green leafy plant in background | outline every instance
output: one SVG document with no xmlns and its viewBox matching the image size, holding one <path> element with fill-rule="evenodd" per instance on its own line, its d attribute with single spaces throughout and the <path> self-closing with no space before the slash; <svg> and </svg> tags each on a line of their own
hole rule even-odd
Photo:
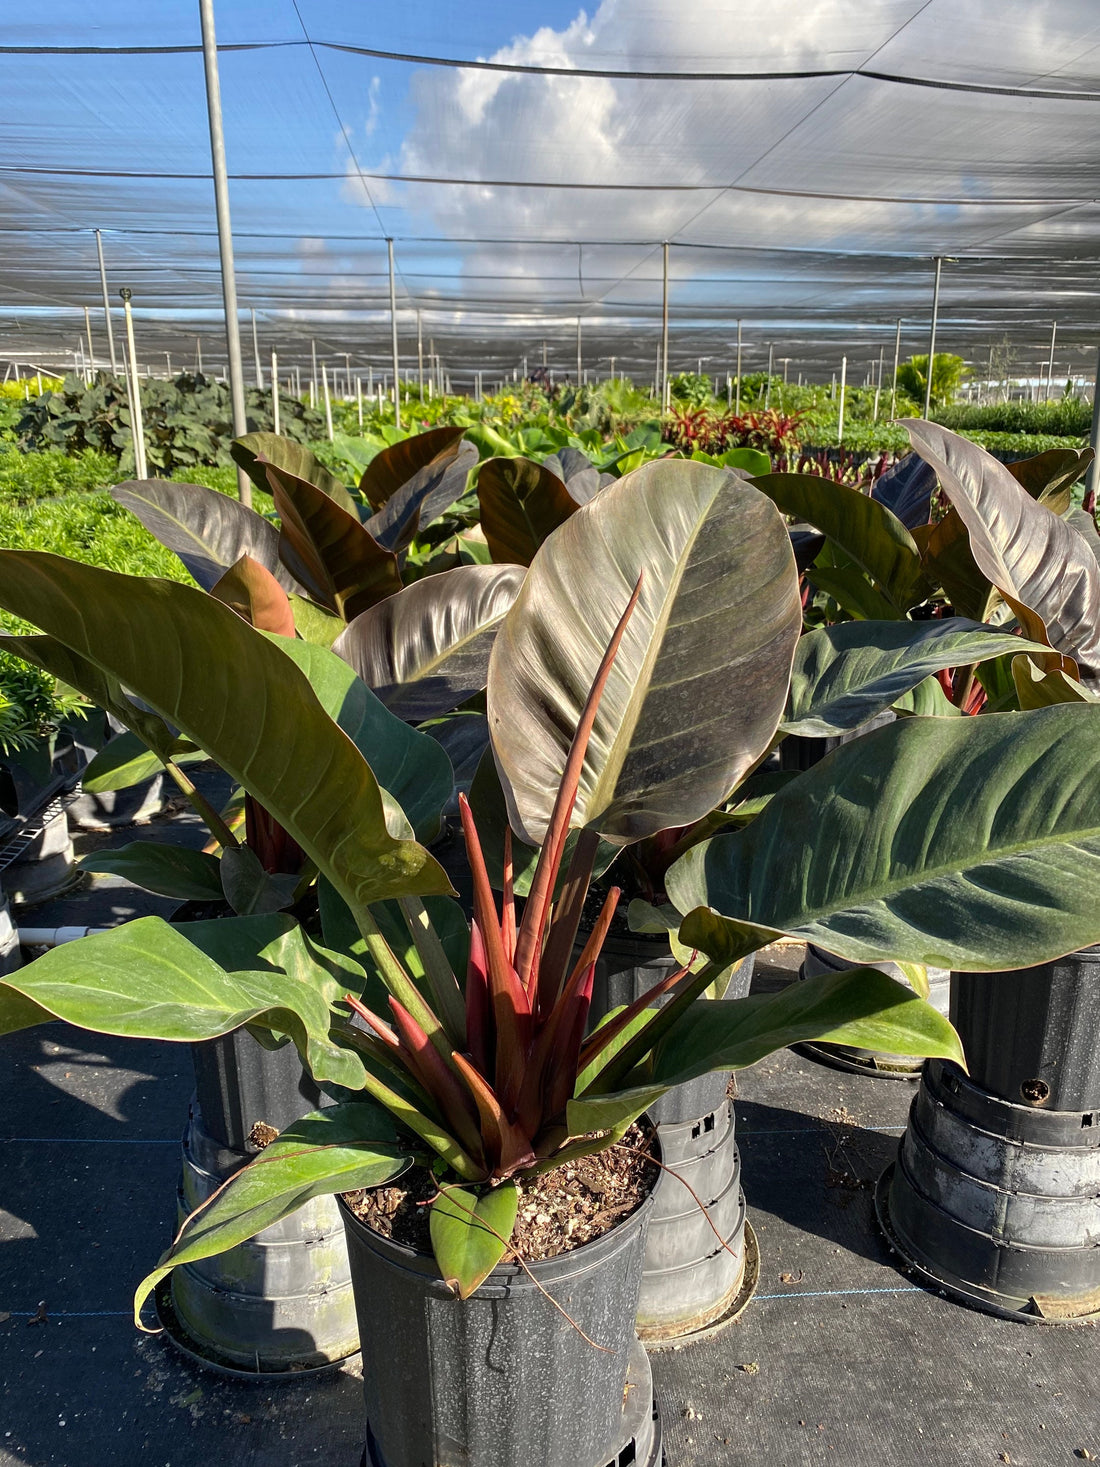
<svg viewBox="0 0 1100 1467">
<path fill-rule="evenodd" d="M 963 358 L 950 353 L 936 353 L 933 359 L 931 402 L 935 408 L 943 407 L 951 402 L 961 385 L 967 370 Z M 928 353 L 912 356 L 905 362 L 899 365 L 897 381 L 899 390 L 915 402 L 923 404 L 926 394 L 928 378 Z"/>
<path fill-rule="evenodd" d="M 147 377 L 140 381 L 147 462 L 152 468 L 169 472 L 200 464 L 228 464 L 232 436 L 229 386 L 200 374 L 180 373 L 173 381 Z M 81 378 L 68 377 L 60 391 L 46 393 L 26 404 L 17 429 L 21 442 L 27 448 L 58 447 L 68 452 L 91 448 L 117 457 L 121 473 L 134 470 L 129 403 L 125 384 L 101 371 L 90 388 Z M 280 395 L 280 415 L 283 434 L 297 441 L 321 435 L 324 420 L 295 398 Z M 251 427 L 261 431 L 271 428 L 271 394 L 248 388 L 246 406 Z"/>
</svg>

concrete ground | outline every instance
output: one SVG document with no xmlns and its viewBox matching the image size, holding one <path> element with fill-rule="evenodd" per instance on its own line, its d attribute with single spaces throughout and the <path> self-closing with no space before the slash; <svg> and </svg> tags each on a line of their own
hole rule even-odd
<svg viewBox="0 0 1100 1467">
<path fill-rule="evenodd" d="M 1030 1327 L 985 1316 L 920 1287 L 896 1268 L 875 1226 L 870 1186 L 895 1151 L 913 1089 L 907 1082 L 851 1076 L 785 1051 L 739 1076 L 738 1125 L 748 1206 L 762 1251 L 759 1289 L 743 1317 L 710 1340 L 652 1356 L 669 1467 L 884 1467 L 1010 1463 L 1030 1467 L 1100 1460 L 1099 1337 L 1093 1328 Z M 130 1317 L 131 1290 L 165 1245 L 173 1225 L 180 1136 L 193 1079 L 186 1047 L 99 1038 L 59 1024 L 0 1039 L 0 1464 L 69 1467 L 301 1467 L 357 1467 L 364 1438 L 358 1361 L 322 1376 L 269 1385 L 228 1380 L 189 1364 L 164 1339 L 136 1333 Z M 171 907 L 109 877 L 23 916 L 37 925 L 112 922 Z M 181 816 L 143 828 L 141 838 L 201 841 L 197 825 Z M 780 949 L 757 975 L 760 986 L 786 981 L 798 953 Z M 108 837 L 112 845 L 134 839 L 133 831 Z M 104 838 L 80 837 L 84 849 Z"/>
</svg>

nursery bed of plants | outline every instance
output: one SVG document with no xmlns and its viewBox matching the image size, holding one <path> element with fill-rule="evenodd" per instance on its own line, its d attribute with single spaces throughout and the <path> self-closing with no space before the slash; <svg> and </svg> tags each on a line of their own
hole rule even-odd
<svg viewBox="0 0 1100 1467">
<path fill-rule="evenodd" d="M 896 1148 L 914 1087 L 902 1081 L 853 1077 L 787 1050 L 739 1076 L 737 1122 L 750 1215 L 761 1247 L 760 1283 L 743 1316 L 706 1341 L 652 1356 L 669 1467 L 818 1467 L 827 1463 L 923 1467 L 930 1461 L 1049 1467 L 1100 1456 L 1100 1429 L 1094 1401 L 1094 1329 L 1027 1328 L 963 1309 L 905 1276 L 892 1260 L 873 1219 L 871 1185 Z M 362 1380 L 357 1359 L 325 1374 L 273 1386 L 226 1379 L 192 1365 L 161 1337 L 137 1335 L 129 1314 L 133 1283 L 169 1237 L 179 1168 L 179 1131 L 194 1081 L 185 1047 L 112 1039 L 57 1025 L 0 1039 L 5 1192 L 0 1235 L 0 1462 L 11 1467 L 109 1467 L 137 1461 L 173 1466 L 356 1467 L 362 1447 Z M 97 877 L 93 886 L 35 911 L 40 925 L 111 923 L 171 906 L 112 877 Z M 755 984 L 763 992 L 793 979 L 799 954 L 793 946 L 765 953 Z M 194 817 L 180 815 L 141 829 L 142 838 L 200 843 Z M 134 831 L 81 839 L 83 849 L 126 842 Z"/>
</svg>

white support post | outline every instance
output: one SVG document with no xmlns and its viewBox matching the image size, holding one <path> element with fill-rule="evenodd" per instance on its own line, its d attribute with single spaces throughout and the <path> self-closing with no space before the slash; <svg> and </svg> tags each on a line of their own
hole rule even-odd
<svg viewBox="0 0 1100 1467">
<path fill-rule="evenodd" d="M 925 398 L 922 417 L 927 420 L 930 414 L 932 391 L 932 384 L 939 302 L 942 262 L 942 257 L 938 256 L 935 259 L 935 271 L 932 312 L 929 341 Z"/>
<path fill-rule="evenodd" d="M 738 318 L 737 325 L 736 371 L 735 408 L 735 415 L 739 417 L 741 412 L 741 389 L 742 367 L 742 320 Z"/>
<path fill-rule="evenodd" d="M 96 239 L 99 269 L 111 369 L 112 373 L 117 375 L 118 367 L 113 332 L 101 234 L 100 229 L 94 231 Z"/>
<path fill-rule="evenodd" d="M 890 417 L 894 418 L 896 414 L 897 384 L 900 361 L 900 347 L 902 322 L 898 318 L 896 325 L 895 347 L 892 382 L 891 397 Z"/>
<path fill-rule="evenodd" d="M 357 404 L 358 424 L 360 431 L 363 429 L 363 405 L 362 382 L 361 377 L 357 375 L 355 380 L 356 384 L 356 396 Z"/>
<path fill-rule="evenodd" d="M 669 242 L 665 241 L 662 246 L 663 264 L 661 365 L 660 379 L 662 412 L 668 412 L 670 408 L 670 386 L 668 370 L 669 342 Z"/>
<path fill-rule="evenodd" d="M 273 348 L 270 355 L 270 381 L 272 400 L 273 430 L 276 435 L 280 434 L 280 410 L 277 353 Z"/>
<path fill-rule="evenodd" d="M 884 347 L 880 347 L 880 352 L 878 362 L 877 378 L 873 406 L 873 412 L 872 421 L 877 422 L 879 410 L 884 364 Z"/>
<path fill-rule="evenodd" d="M 1094 457 L 1087 470 L 1086 477 L 1086 495 L 1094 506 L 1100 484 L 1100 354 L 1099 356 L 1093 388 L 1092 420 L 1091 425 L 1090 442 L 1094 452 Z"/>
<path fill-rule="evenodd" d="M 253 345 L 257 388 L 262 392 L 264 388 L 264 381 L 259 346 L 258 339 L 256 313 L 254 308 L 250 308 L 252 340 Z"/>
<path fill-rule="evenodd" d="M 140 392 L 136 361 L 136 352 L 130 303 L 131 291 L 127 288 L 121 288 L 120 294 L 123 301 L 128 355 L 128 393 L 130 401 L 131 428 L 135 462 L 135 475 L 142 481 L 148 477 L 147 473 Z"/>
<path fill-rule="evenodd" d="M 770 403 L 771 382 L 773 370 L 774 350 L 774 343 L 769 342 L 769 347 L 765 399 L 764 409 L 768 410 Z"/>
<path fill-rule="evenodd" d="M 393 241 L 390 237 L 387 241 L 388 258 L 392 356 L 393 360 L 395 427 L 400 428 L 401 424 L 399 379 L 400 372 L 397 320 Z"/>
<path fill-rule="evenodd" d="M 328 379 L 326 365 L 322 362 L 321 371 L 327 435 L 330 442 L 334 441 L 334 432 Z"/>
<path fill-rule="evenodd" d="M 422 328 L 422 314 L 418 308 L 417 313 L 417 357 L 418 385 L 420 400 L 424 400 L 424 374 Z"/>
<path fill-rule="evenodd" d="M 90 380 L 94 380 L 95 370 L 94 348 L 92 336 L 90 312 L 89 308 L 85 305 L 84 309 L 85 327 L 87 340 L 88 360 L 88 364 Z"/>
<path fill-rule="evenodd" d="M 199 0 L 213 175 L 228 357 L 228 369 L 234 436 L 239 438 L 248 433 L 230 214 L 227 168 L 224 141 L 213 5 L 213 0 Z M 250 481 L 242 469 L 238 468 L 238 492 L 241 503 L 250 507 L 252 500 Z"/>
<path fill-rule="evenodd" d="M 582 335 L 582 321 L 578 315 L 577 322 L 577 334 L 576 338 L 577 360 L 577 381 L 578 387 L 582 384 L 583 374 Z M 544 366 L 545 364 L 545 343 L 543 343 L 544 355 Z"/>
<path fill-rule="evenodd" d="M 1055 345 L 1056 345 L 1057 321 L 1053 321 L 1052 328 L 1049 360 L 1047 366 L 1047 378 L 1046 395 L 1045 400 L 1049 401 L 1053 376 Z"/>
<path fill-rule="evenodd" d="M 316 409 L 318 402 L 318 386 L 316 344 L 315 340 L 311 340 L 311 370 L 310 393 L 310 407 Z"/>
<path fill-rule="evenodd" d="M 840 391 L 838 421 L 838 446 L 842 444 L 843 438 L 845 407 L 846 379 L 847 357 L 843 356 L 841 364 L 840 379 Z"/>
</svg>

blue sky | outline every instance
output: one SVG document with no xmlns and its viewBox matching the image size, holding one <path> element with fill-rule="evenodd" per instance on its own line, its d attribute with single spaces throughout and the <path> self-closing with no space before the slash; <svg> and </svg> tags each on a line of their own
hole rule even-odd
<svg viewBox="0 0 1100 1467">
<path fill-rule="evenodd" d="M 291 0 L 217 0 L 218 35 L 224 50 L 221 65 L 241 296 L 269 321 L 377 324 L 386 313 L 384 234 L 395 236 L 402 310 L 429 313 L 438 332 L 522 333 L 545 321 L 565 338 L 580 314 L 595 333 L 649 329 L 660 308 L 660 240 L 673 240 L 674 315 L 729 335 L 733 319 L 843 333 L 852 324 L 892 333 L 894 318 L 924 312 L 930 257 L 948 253 L 966 263 L 946 282 L 946 306 L 961 322 L 991 303 L 1006 326 L 1087 308 L 1077 261 L 1100 253 L 1100 205 L 1091 203 L 1100 166 L 1096 103 L 1074 96 L 1100 90 L 1100 15 L 1093 0 L 597 0 L 593 5 L 480 3 L 349 4 L 347 0 L 298 0 L 312 53 Z M 67 322 L 97 297 L 91 230 L 102 227 L 115 278 L 126 280 L 149 312 L 216 320 L 217 272 L 201 60 L 198 55 L 35 55 L 0 53 L 0 302 L 23 319 L 56 313 Z M 4 20 L 3 47 L 196 46 L 197 0 L 54 0 L 39 13 L 25 4 Z M 801 80 L 650 80 L 442 68 L 352 54 L 340 45 L 561 69 L 835 72 Z M 861 67 L 899 76 L 1051 90 L 1044 99 L 926 89 L 844 72 Z"/>
</svg>

